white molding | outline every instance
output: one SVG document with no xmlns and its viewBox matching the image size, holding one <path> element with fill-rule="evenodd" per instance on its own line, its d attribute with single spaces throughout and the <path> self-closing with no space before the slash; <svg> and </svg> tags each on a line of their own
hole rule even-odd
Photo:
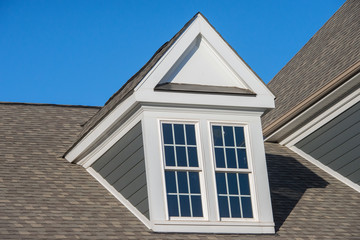
<svg viewBox="0 0 360 240">
<path fill-rule="evenodd" d="M 256 222 L 251 223 L 249 222 L 243 222 L 239 223 L 233 222 L 220 222 L 198 221 L 188 221 L 184 222 L 176 221 L 171 221 L 165 222 L 157 221 L 159 222 L 154 222 L 153 229 L 156 232 L 172 232 L 195 233 L 213 233 L 248 234 L 275 234 L 274 223 L 272 222 L 267 223 L 265 222 L 260 223 Z"/>
<path fill-rule="evenodd" d="M 355 104 L 360 101 L 360 89 L 358 89 L 340 101 L 318 116 L 296 131 L 280 142 L 280 144 L 285 146 L 290 147 L 294 145 L 316 130 L 330 121 L 348 109 Z"/>
<path fill-rule="evenodd" d="M 88 150 L 90 146 L 104 135 L 113 125 L 115 123 L 125 116 L 127 112 L 128 112 L 136 105 L 136 101 L 133 95 L 123 101 L 100 122 L 86 135 L 73 147 L 73 149 L 65 155 L 65 159 L 70 162 L 76 161 L 80 157 Z"/>
<path fill-rule="evenodd" d="M 93 169 L 91 168 L 87 168 L 87 171 L 102 185 L 116 198 L 132 213 L 148 228 L 151 229 L 153 228 L 153 225 L 150 220 L 149 220 L 137 209 L 120 193 L 113 187 L 99 174 Z"/>
<path fill-rule="evenodd" d="M 323 164 L 319 161 L 315 159 L 301 150 L 294 146 L 289 147 L 289 149 L 290 149 L 299 155 L 313 164 L 327 173 L 337 179 L 355 190 L 360 193 L 360 185 L 356 184 L 347 178 Z"/>
</svg>

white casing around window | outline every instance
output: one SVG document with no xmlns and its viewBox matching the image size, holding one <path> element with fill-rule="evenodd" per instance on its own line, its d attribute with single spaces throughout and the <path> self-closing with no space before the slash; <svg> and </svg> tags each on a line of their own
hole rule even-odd
<svg viewBox="0 0 360 240">
<path fill-rule="evenodd" d="M 206 109 L 177 108 L 153 107 L 143 107 L 143 118 L 142 120 L 143 130 L 146 172 L 147 176 L 150 218 L 152 229 L 159 232 L 202 232 L 225 233 L 274 233 L 274 225 L 273 221 L 269 187 L 260 119 L 261 112 L 234 111 Z M 201 184 L 204 217 L 200 218 L 178 218 L 169 220 L 167 209 L 164 169 L 163 149 L 162 144 L 161 121 L 171 122 L 196 123 L 197 145 L 199 149 L 199 163 L 202 169 Z M 250 186 L 254 218 L 248 219 L 220 219 L 218 211 L 215 175 L 215 168 L 211 132 L 211 123 L 229 124 L 245 126 L 245 137 L 247 141 L 247 148 L 249 169 Z"/>
</svg>

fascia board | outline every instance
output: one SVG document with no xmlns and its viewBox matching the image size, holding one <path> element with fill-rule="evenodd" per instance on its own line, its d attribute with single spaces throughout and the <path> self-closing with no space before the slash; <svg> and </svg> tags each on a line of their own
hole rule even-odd
<svg viewBox="0 0 360 240">
<path fill-rule="evenodd" d="M 306 110 L 299 114 L 290 121 L 282 126 L 271 134 L 265 138 L 265 141 L 273 141 L 280 142 L 286 144 L 295 138 L 296 132 L 302 131 L 304 128 L 303 124 L 306 123 L 305 126 L 309 124 L 309 119 L 313 118 L 317 118 L 317 112 L 323 112 L 324 107 L 330 109 L 326 111 L 330 111 L 340 104 L 335 104 L 329 107 L 334 101 L 341 102 L 347 98 L 354 93 L 349 94 L 348 92 L 352 90 L 359 91 L 359 85 L 360 72 L 346 82 L 341 85 L 337 88 L 314 104 L 308 107 Z M 302 126 L 300 130 L 298 126 Z M 296 129 L 295 131 L 292 129 Z"/>
<path fill-rule="evenodd" d="M 99 123 L 97 124 L 95 128 L 90 131 L 87 135 L 83 137 L 79 143 L 69 152 L 64 156 L 67 161 L 72 162 L 76 161 L 80 158 L 85 155 L 86 151 L 99 139 L 112 127 L 114 123 L 118 121 L 128 112 L 134 107 L 136 106 L 136 101 L 134 95 L 131 95 L 124 101 L 120 104 L 109 114 Z"/>
</svg>

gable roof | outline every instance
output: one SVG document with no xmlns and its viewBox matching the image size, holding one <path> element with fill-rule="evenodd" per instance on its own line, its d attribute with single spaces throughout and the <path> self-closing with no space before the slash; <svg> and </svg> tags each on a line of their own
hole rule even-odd
<svg viewBox="0 0 360 240">
<path fill-rule="evenodd" d="M 0 169 L 0 239 L 7 239 L 128 239 L 239 239 L 239 235 L 223 234 L 199 234 L 155 233 L 148 229 L 125 207 L 82 167 L 74 164 L 70 164 L 60 156 L 81 130 L 81 124 L 95 114 L 98 109 L 80 107 L 7 103 L 0 103 Z M 300 236 L 304 238 L 333 239 L 346 239 L 357 238 L 360 234 L 360 194 L 337 180 L 288 149 L 277 144 L 265 143 L 273 209 L 277 234 L 260 236 L 248 235 L 241 235 L 241 239 L 294 239 Z"/>
<path fill-rule="evenodd" d="M 354 0 L 350 0 L 345 3 L 283 68 L 269 83 L 268 86 L 276 96 L 275 105 L 275 109 L 271 110 L 262 118 L 264 131 L 264 135 L 267 136 L 281 127 L 322 97 L 347 80 L 360 70 L 360 20 L 359 16 L 360 12 L 360 1 Z"/>
<path fill-rule="evenodd" d="M 263 81 L 237 53 L 223 38 L 221 35 L 199 11 L 183 26 L 181 30 L 174 35 L 171 39 L 160 47 L 146 64 L 134 75 L 114 94 L 109 99 L 101 109 L 90 119 L 86 122 L 83 129 L 74 143 L 66 152 L 64 156 L 71 151 L 74 146 L 84 137 L 99 123 L 117 106 L 128 97 L 133 93 L 136 87 L 165 54 L 185 31 L 198 16 L 201 16 L 221 38 L 227 45 L 242 61 L 251 72 L 265 85 Z M 241 94 L 253 95 L 252 91 L 242 90 Z M 229 89 L 223 90 L 223 92 L 229 92 Z M 164 90 L 164 87 L 160 88 L 160 90 Z M 201 90 L 202 92 L 206 92 L 206 90 Z M 238 88 L 237 90 L 236 90 L 239 95 Z M 155 89 L 159 91 L 159 88 Z"/>
</svg>

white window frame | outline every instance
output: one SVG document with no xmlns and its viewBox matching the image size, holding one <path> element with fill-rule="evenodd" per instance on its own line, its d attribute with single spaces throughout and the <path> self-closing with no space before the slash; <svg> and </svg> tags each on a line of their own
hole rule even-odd
<svg viewBox="0 0 360 240">
<path fill-rule="evenodd" d="M 162 179 L 164 194 L 164 206 L 167 220 L 172 221 L 203 221 L 208 219 L 208 215 L 207 196 L 205 184 L 204 170 L 202 152 L 201 145 L 201 140 L 198 120 L 187 120 L 185 121 L 177 119 L 161 119 L 158 121 L 160 132 L 161 158 L 162 172 Z M 166 170 L 175 171 L 183 171 L 188 172 L 193 171 L 199 173 L 200 191 L 200 195 L 201 199 L 203 216 L 201 217 L 179 217 L 169 216 L 168 206 L 166 185 L 165 172 Z M 196 145 L 198 161 L 198 167 L 188 167 L 166 166 L 166 163 L 164 147 L 163 130 L 162 124 L 166 123 L 173 124 L 183 124 L 184 126 L 187 124 L 193 124 L 195 129 L 195 133 Z M 173 138 L 174 144 L 175 146 L 175 141 Z"/>
<path fill-rule="evenodd" d="M 253 161 L 251 150 L 250 132 L 248 124 L 244 122 L 214 121 L 209 121 L 208 123 L 210 135 L 210 144 L 212 160 L 213 170 L 213 180 L 215 184 L 215 196 L 214 196 L 217 208 L 216 214 L 218 222 L 251 222 L 258 221 L 258 213 L 256 196 L 256 192 L 254 180 L 254 176 Z M 250 195 L 251 201 L 253 218 L 234 218 L 230 217 L 226 218 L 221 218 L 218 200 L 218 196 L 216 186 L 216 172 L 235 173 L 247 173 L 249 180 Z M 244 132 L 245 146 L 248 167 L 247 169 L 235 168 L 234 169 L 228 168 L 216 168 L 215 150 L 215 146 L 213 136 L 213 130 L 212 125 L 224 126 L 239 127 L 243 127 Z"/>
</svg>

